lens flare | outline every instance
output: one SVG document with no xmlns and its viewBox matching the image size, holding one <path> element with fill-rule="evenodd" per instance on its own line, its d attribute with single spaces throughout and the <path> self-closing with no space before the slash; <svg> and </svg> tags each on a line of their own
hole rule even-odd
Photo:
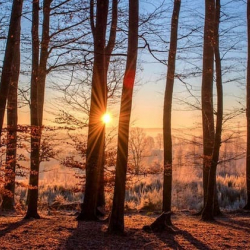
<svg viewBox="0 0 250 250">
<path fill-rule="evenodd" d="M 111 122 L 111 115 L 109 113 L 105 113 L 102 118 L 103 123 L 107 124 Z"/>
</svg>

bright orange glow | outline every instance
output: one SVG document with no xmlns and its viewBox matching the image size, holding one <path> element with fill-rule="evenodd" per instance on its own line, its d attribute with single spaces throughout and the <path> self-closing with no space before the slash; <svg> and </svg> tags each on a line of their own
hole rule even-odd
<svg viewBox="0 0 250 250">
<path fill-rule="evenodd" d="M 111 115 L 109 113 L 105 113 L 102 118 L 103 123 L 107 124 L 111 122 Z"/>
</svg>

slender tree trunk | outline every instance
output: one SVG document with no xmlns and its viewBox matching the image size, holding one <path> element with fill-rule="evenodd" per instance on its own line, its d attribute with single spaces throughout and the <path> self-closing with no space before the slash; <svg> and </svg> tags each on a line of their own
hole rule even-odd
<svg viewBox="0 0 250 250">
<path fill-rule="evenodd" d="M 106 66 L 107 72 L 110 62 L 110 58 L 114 48 L 115 44 L 117 28 L 118 4 L 118 0 L 112 0 L 112 20 L 110 30 L 109 39 L 106 47 L 105 48 L 105 53 L 106 59 L 105 57 L 106 62 Z"/>
<path fill-rule="evenodd" d="M 171 211 L 172 183 L 172 144 L 171 121 L 172 99 L 173 92 L 174 82 L 175 69 L 176 53 L 177 49 L 178 29 L 179 11 L 180 13 L 181 0 L 175 0 L 174 4 L 171 27 L 171 32 L 170 47 L 168 61 L 168 68 L 166 85 L 164 102 L 163 121 L 163 125 L 164 157 L 164 173 L 163 196 L 163 212 L 167 212 Z"/>
<path fill-rule="evenodd" d="M 112 210 L 109 223 L 108 231 L 111 233 L 124 233 L 124 207 L 125 193 L 126 177 L 128 158 L 128 152 L 129 130 L 131 111 L 133 90 L 136 72 L 137 55 L 138 47 L 138 35 L 139 13 L 139 0 L 129 0 L 129 23 L 128 46 L 127 61 L 125 74 L 123 84 L 119 121 L 118 138 L 118 146 L 116 168 L 115 182 L 115 186 L 113 202 Z"/>
<path fill-rule="evenodd" d="M 30 159 L 31 157 L 30 164 L 31 169 L 30 172 L 29 187 L 27 200 L 28 208 L 25 218 L 40 218 L 40 217 L 37 211 L 38 194 L 39 162 L 40 133 L 39 125 L 38 120 L 38 81 L 39 59 L 39 0 L 33 0 L 32 19 L 32 63 L 31 86 L 31 108 L 30 106 L 31 114 L 31 154 Z"/>
<path fill-rule="evenodd" d="M 204 201 L 204 205 L 206 204 L 207 196 L 208 180 L 212 157 L 213 148 L 214 140 L 214 128 L 213 105 L 213 66 L 214 62 L 213 41 L 214 19 L 214 15 L 215 5 L 214 0 L 205 0 L 205 16 L 204 35 L 203 58 L 202 86 L 202 112 L 203 134 L 203 185 Z"/>
<path fill-rule="evenodd" d="M 42 131 L 43 119 L 43 111 L 45 91 L 46 75 L 47 73 L 46 68 L 48 56 L 48 48 L 50 39 L 49 35 L 50 25 L 50 5 L 53 0 L 44 0 L 43 7 L 43 23 L 42 36 L 40 58 L 40 63 L 39 60 L 39 45 L 38 30 L 39 6 L 39 2 L 34 2 L 33 21 L 33 27 L 32 31 L 33 37 L 33 56 L 34 70 L 32 70 L 32 74 L 31 87 L 31 163 L 30 184 L 31 188 L 29 189 L 28 196 L 28 208 L 26 218 L 38 218 L 40 217 L 37 212 L 38 192 L 39 176 L 40 154 L 40 148 Z M 34 79 L 35 75 L 37 77 Z"/>
<path fill-rule="evenodd" d="M 110 58 L 115 45 L 116 33 L 117 29 L 117 25 L 118 5 L 118 0 L 113 0 L 112 3 L 112 20 L 110 29 L 109 40 L 106 47 L 105 48 L 105 52 L 106 70 L 106 74 L 105 78 L 107 79 L 108 70 L 110 62 Z M 104 172 L 105 162 L 105 145 L 103 146 L 104 154 L 103 163 L 101 167 L 100 174 L 100 178 L 98 192 L 97 203 L 97 207 L 102 207 L 105 205 L 105 201 L 104 176 L 105 170 Z M 106 106 L 105 113 L 107 108 Z M 105 130 L 102 131 L 105 133 Z M 107 81 L 106 84 L 107 86 Z"/>
<path fill-rule="evenodd" d="M 11 14 L 9 30 L 6 47 L 3 65 L 0 86 L 0 136 L 1 138 L 3 124 L 4 120 L 4 116 L 9 89 L 11 84 L 11 80 L 13 68 L 13 63 L 15 55 L 14 53 L 15 49 L 15 45 L 18 40 L 19 24 L 22 12 L 23 0 L 13 0 L 12 10 Z"/>
<path fill-rule="evenodd" d="M 41 47 L 40 56 L 40 60 L 38 72 L 38 119 L 39 127 L 42 128 L 43 124 L 43 110 L 45 94 L 45 88 L 47 72 L 47 63 L 49 54 L 48 51 L 50 39 L 49 33 L 50 31 L 50 13 L 51 9 L 50 6 L 53 0 L 44 0 L 43 7 L 43 15 L 42 36 Z"/>
<path fill-rule="evenodd" d="M 7 210 L 13 210 L 14 208 L 15 179 L 16 160 L 17 140 L 17 122 L 18 118 L 17 105 L 17 96 L 18 84 L 20 69 L 20 38 L 21 26 L 20 22 L 21 17 L 20 15 L 19 20 L 17 27 L 16 43 L 14 48 L 13 69 L 11 80 L 11 83 L 8 96 L 7 113 L 7 138 L 6 161 L 6 170 L 5 179 L 7 182 L 5 185 L 5 190 L 7 190 L 9 194 L 13 196 L 7 195 L 3 197 L 2 209 Z"/>
<path fill-rule="evenodd" d="M 216 0 L 215 22 L 214 23 L 214 50 L 216 69 L 216 77 L 217 99 L 217 111 L 216 130 L 214 142 L 213 152 L 209 176 L 207 195 L 207 199 L 205 205 L 202 215 L 202 220 L 213 220 L 214 212 L 214 205 L 215 196 L 217 195 L 216 190 L 216 173 L 217 165 L 219 158 L 219 154 L 221 142 L 222 125 L 223 117 L 223 88 L 222 84 L 221 63 L 219 47 L 219 33 L 220 11 L 220 0 Z"/>
<path fill-rule="evenodd" d="M 84 200 L 80 213 L 77 219 L 80 220 L 97 220 L 96 212 L 98 192 L 101 169 L 103 164 L 105 139 L 105 126 L 101 119 L 106 110 L 107 104 L 107 76 L 105 52 L 105 43 L 107 20 L 109 1 L 107 0 L 97 0 L 96 15 L 96 24 L 94 27 L 94 22 L 91 23 L 94 39 L 94 61 L 92 81 L 92 85 L 91 100 L 89 118 L 89 127 L 87 145 L 86 174 L 86 180 Z M 91 7 L 93 3 L 91 0 Z"/>
<path fill-rule="evenodd" d="M 248 0 L 247 3 L 247 26 L 248 46 L 248 51 L 247 70 L 247 96 L 246 100 L 247 104 L 246 103 L 247 109 L 246 108 L 247 127 L 247 143 L 246 162 L 246 175 L 247 195 L 247 202 L 244 208 L 244 209 L 249 210 L 250 210 L 250 0 Z"/>
<path fill-rule="evenodd" d="M 222 83 L 221 62 L 220 53 L 219 32 L 220 16 L 221 10 L 220 1 L 216 1 L 215 15 L 214 32 L 214 51 L 216 70 L 216 77 L 217 99 L 217 117 L 216 126 L 214 147 L 213 151 L 213 155 L 218 153 L 218 157 L 217 161 L 212 159 L 212 161 L 216 162 L 216 167 L 217 169 L 217 164 L 219 157 L 219 152 L 221 144 L 222 123 L 223 121 L 223 87 Z M 221 215 L 222 213 L 219 206 L 218 193 L 216 182 L 216 170 L 215 172 L 215 177 L 214 175 L 215 180 L 214 191 L 214 200 L 213 215 L 216 216 Z M 218 141 L 219 140 L 220 140 L 219 145 L 217 145 Z"/>
</svg>

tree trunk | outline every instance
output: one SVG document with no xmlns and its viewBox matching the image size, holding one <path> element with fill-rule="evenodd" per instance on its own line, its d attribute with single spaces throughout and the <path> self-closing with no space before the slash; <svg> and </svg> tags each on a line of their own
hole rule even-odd
<svg viewBox="0 0 250 250">
<path fill-rule="evenodd" d="M 33 1 L 32 20 L 32 63 L 31 86 L 31 104 L 30 108 L 31 112 L 31 143 L 30 168 L 31 166 L 30 174 L 28 194 L 27 201 L 28 207 L 27 212 L 25 218 L 40 218 L 37 211 L 38 194 L 39 160 L 40 133 L 39 125 L 38 120 L 38 80 L 39 58 L 39 0 L 35 0 L 37 1 Z"/>
<path fill-rule="evenodd" d="M 205 0 L 205 16 L 204 35 L 203 58 L 202 86 L 202 113 L 203 135 L 203 186 L 204 200 L 204 204 L 206 204 L 207 196 L 208 181 L 214 142 L 214 128 L 213 105 L 213 66 L 214 62 L 213 41 L 214 19 L 214 12 L 215 8 L 214 0 Z"/>
<path fill-rule="evenodd" d="M 40 57 L 40 61 L 38 71 L 38 118 L 38 122 L 40 129 L 43 125 L 43 110 L 45 94 L 45 88 L 47 72 L 47 65 L 48 57 L 49 55 L 48 50 L 50 39 L 49 33 L 50 31 L 50 10 L 51 12 L 50 6 L 52 2 L 52 0 L 44 0 L 43 7 L 43 15 L 42 36 L 41 46 Z"/>
<path fill-rule="evenodd" d="M 6 47 L 3 65 L 0 86 L 0 136 L 1 138 L 3 124 L 4 120 L 4 116 L 9 89 L 11 84 L 11 80 L 13 68 L 13 63 L 15 55 L 14 53 L 15 49 L 16 42 L 18 42 L 18 40 L 19 24 L 22 12 L 23 0 L 13 0 L 12 10 L 11 14 L 9 30 Z"/>
<path fill-rule="evenodd" d="M 248 0 L 247 3 L 247 26 L 248 46 L 248 51 L 247 70 L 247 98 L 246 102 L 247 102 L 246 106 L 247 106 L 246 112 L 247 124 L 247 143 L 246 162 L 246 175 L 247 195 L 247 202 L 244 208 L 244 209 L 249 210 L 250 210 L 250 0 Z"/>
<path fill-rule="evenodd" d="M 7 138 L 6 161 L 6 167 L 5 182 L 6 180 L 5 189 L 13 196 L 7 195 L 3 197 L 2 209 L 7 210 L 13 210 L 14 208 L 15 179 L 16 160 L 17 140 L 17 121 L 18 117 L 17 106 L 18 85 L 20 69 L 20 34 L 21 26 L 20 22 L 21 16 L 20 14 L 19 21 L 17 27 L 16 43 L 14 49 L 13 66 L 13 70 L 11 80 L 11 84 L 9 89 L 7 111 Z"/>
<path fill-rule="evenodd" d="M 171 32 L 170 47 L 168 61 L 168 65 L 167 80 L 166 85 L 164 103 L 163 120 L 163 124 L 164 156 L 164 172 L 163 195 L 163 212 L 167 212 L 171 211 L 172 183 L 172 145 L 171 122 L 172 98 L 173 93 L 174 81 L 175 69 L 176 53 L 177 49 L 178 29 L 179 11 L 180 13 L 181 0 L 175 0 L 174 4 L 171 27 Z"/>
<path fill-rule="evenodd" d="M 220 52 L 219 33 L 220 15 L 221 11 L 220 0 L 216 0 L 215 16 L 214 31 L 214 53 L 215 57 L 216 73 L 216 77 L 217 99 L 217 111 L 216 130 L 214 146 L 213 153 L 213 157 L 212 161 L 216 164 L 215 168 L 217 168 L 217 166 L 219 158 L 219 152 L 221 144 L 222 125 L 223 119 L 223 93 L 222 76 L 221 63 Z M 214 175 L 215 181 L 214 192 L 214 201 L 213 214 L 214 216 L 218 216 L 222 214 L 222 213 L 219 206 L 218 194 L 216 182 L 216 170 L 215 173 L 215 177 Z"/>
<path fill-rule="evenodd" d="M 101 166 L 100 173 L 100 178 L 98 187 L 97 202 L 97 209 L 101 207 L 104 207 L 105 205 L 105 191 L 104 187 L 105 187 L 104 179 L 105 175 L 104 171 L 105 163 L 105 159 L 103 159 L 103 162 Z M 103 155 L 105 155 L 105 148 L 103 149 L 104 151 Z"/>
<path fill-rule="evenodd" d="M 94 61 L 92 82 L 91 100 L 89 118 L 89 127 L 87 144 L 86 165 L 86 180 L 84 200 L 81 210 L 81 212 L 77 218 L 79 220 L 96 220 L 97 218 L 96 214 L 98 191 L 98 187 L 100 179 L 100 175 L 104 157 L 105 133 L 105 126 L 101 119 L 106 110 L 107 102 L 107 75 L 105 55 L 105 41 L 109 0 L 97 0 L 96 17 L 96 26 L 91 22 L 94 39 Z M 93 4 L 92 0 L 90 4 Z"/>
<path fill-rule="evenodd" d="M 108 70 L 110 62 L 110 58 L 115 45 L 116 33 L 117 29 L 117 25 L 118 5 L 118 0 L 113 0 L 112 3 L 112 20 L 110 30 L 109 40 L 106 47 L 105 48 L 105 52 L 106 70 L 106 74 L 105 78 L 107 79 Z M 101 167 L 100 174 L 100 179 L 98 191 L 97 203 L 97 207 L 101 207 L 105 206 L 105 192 L 104 185 L 105 185 L 104 181 L 104 177 L 105 157 L 105 145 L 103 146 L 104 154 L 103 163 Z M 107 81 L 105 84 L 107 85 Z M 106 108 L 105 111 L 106 113 Z"/>
<path fill-rule="evenodd" d="M 215 189 L 214 193 L 215 191 L 214 200 L 214 210 L 213 212 L 214 216 L 218 216 L 222 215 L 222 212 L 221 212 L 219 204 L 218 193 L 216 181 L 216 175 L 215 177 Z"/>
<path fill-rule="evenodd" d="M 138 35 L 139 13 L 139 0 L 129 0 L 129 24 L 128 45 L 127 60 L 122 92 L 120 112 L 119 121 L 118 138 L 118 142 L 117 159 L 116 165 L 115 186 L 113 202 L 109 225 L 108 229 L 109 233 L 113 233 L 124 234 L 124 204 L 125 196 L 126 176 L 128 160 L 128 152 L 129 130 L 131 111 L 133 90 L 136 72 L 137 55 L 138 47 Z"/>
<path fill-rule="evenodd" d="M 209 176 L 207 194 L 207 198 L 202 215 L 202 220 L 213 220 L 214 212 L 214 205 L 215 195 L 217 195 L 216 190 L 216 173 L 217 165 L 219 158 L 219 154 L 221 142 L 222 125 L 223 117 L 223 89 L 222 84 L 221 63 L 219 47 L 219 33 L 220 11 L 220 0 L 216 0 L 215 18 L 214 27 L 214 50 L 216 69 L 216 77 L 217 99 L 217 111 L 216 130 L 212 158 Z"/>
<path fill-rule="evenodd" d="M 39 1 L 33 3 L 33 27 L 32 31 L 33 37 L 33 60 L 32 64 L 34 69 L 32 70 L 31 89 L 31 164 L 30 183 L 30 188 L 28 192 L 28 208 L 27 213 L 25 218 L 38 218 L 40 217 L 37 212 L 38 192 L 39 176 L 40 154 L 40 147 L 42 131 L 43 119 L 43 111 L 45 91 L 46 74 L 47 74 L 46 68 L 48 56 L 48 48 L 50 39 L 49 35 L 50 25 L 50 5 L 53 0 L 44 0 L 43 9 L 43 23 L 42 36 L 40 58 L 40 64 L 39 61 L 39 40 L 38 35 L 39 21 Z"/>
</svg>

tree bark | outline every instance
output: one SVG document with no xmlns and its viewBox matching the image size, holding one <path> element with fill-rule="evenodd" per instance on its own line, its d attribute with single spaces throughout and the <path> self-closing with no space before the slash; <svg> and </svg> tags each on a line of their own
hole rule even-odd
<svg viewBox="0 0 250 250">
<path fill-rule="evenodd" d="M 214 45 L 213 43 L 214 50 L 216 69 L 216 78 L 217 100 L 217 112 L 216 129 L 214 143 L 212 158 L 209 175 L 207 194 L 207 198 L 202 215 L 202 220 L 213 220 L 214 214 L 214 205 L 215 196 L 217 195 L 216 190 L 216 173 L 217 165 L 219 158 L 219 154 L 221 143 L 222 124 L 223 118 L 223 88 L 222 84 L 221 63 L 219 45 L 219 33 L 220 11 L 220 0 L 216 0 L 215 16 L 214 29 Z"/>
<path fill-rule="evenodd" d="M 115 45 L 117 26 L 118 4 L 118 0 L 113 0 L 112 3 L 112 18 L 111 25 L 110 29 L 109 40 L 106 47 L 105 48 L 106 74 L 105 78 L 107 79 L 109 65 L 110 63 L 110 58 Z M 105 145 L 103 145 L 104 154 L 103 163 L 101 167 L 100 174 L 100 178 L 98 192 L 97 203 L 97 207 L 103 207 L 105 204 L 105 190 L 104 185 L 105 185 L 104 181 L 104 177 L 105 171 L 104 172 L 105 162 Z M 105 130 L 103 130 L 103 133 L 105 133 Z M 107 108 L 106 106 L 105 113 Z M 105 84 L 107 85 L 107 81 Z"/>
<path fill-rule="evenodd" d="M 247 196 L 247 202 L 244 208 L 244 209 L 249 210 L 250 210 L 250 0 L 248 0 L 247 3 L 247 29 L 248 45 L 248 49 L 247 72 L 247 85 L 246 89 L 247 95 L 246 102 L 247 102 L 246 106 L 247 106 L 246 112 L 247 126 L 247 143 L 246 162 L 246 176 Z"/>
<path fill-rule="evenodd" d="M 42 133 L 43 117 L 43 111 L 45 91 L 45 87 L 47 70 L 46 70 L 48 55 L 48 48 L 50 39 L 49 35 L 50 27 L 50 7 L 52 0 L 44 0 L 43 9 L 43 15 L 42 38 L 41 44 L 40 61 L 39 58 L 39 40 L 38 36 L 39 28 L 39 1 L 33 1 L 33 20 L 32 24 L 33 56 L 32 63 L 33 67 L 32 71 L 31 88 L 31 169 L 28 196 L 28 208 L 27 213 L 25 218 L 38 218 L 40 217 L 37 212 L 38 190 L 39 178 L 40 152 L 41 137 Z"/>
<path fill-rule="evenodd" d="M 214 62 L 213 41 L 214 19 L 214 15 L 215 5 L 214 0 L 205 0 L 205 16 L 204 35 L 203 58 L 202 86 L 202 115 L 203 137 L 203 185 L 204 201 L 204 205 L 206 204 L 209 173 L 211 164 L 213 150 L 214 140 L 214 128 L 213 105 L 213 66 Z"/>
<path fill-rule="evenodd" d="M 15 55 L 14 53 L 15 49 L 15 45 L 18 40 L 19 24 L 22 12 L 23 0 L 13 0 L 12 10 L 11 14 L 9 30 L 6 47 L 2 71 L 0 86 L 0 137 L 1 139 L 2 130 L 3 126 L 6 103 L 11 83 L 11 80 L 13 68 L 13 63 Z"/>
<path fill-rule="evenodd" d="M 21 12 L 19 16 L 19 21 L 17 26 L 16 41 L 14 49 L 13 64 L 13 70 L 11 80 L 11 84 L 9 89 L 7 109 L 7 138 L 6 161 L 6 167 L 5 182 L 6 180 L 5 189 L 13 196 L 7 195 L 3 197 L 2 209 L 7 210 L 13 210 L 14 208 L 15 179 L 16 160 L 17 142 L 17 124 L 18 118 L 17 105 L 18 85 L 20 69 L 20 43 L 21 21 Z"/>
<path fill-rule="evenodd" d="M 217 99 L 217 114 L 216 127 L 213 154 L 212 162 L 217 165 L 219 158 L 219 152 L 221 144 L 222 125 L 223 119 L 223 92 L 222 77 L 221 62 L 220 53 L 219 32 L 220 16 L 221 10 L 220 1 L 216 0 L 215 13 L 214 34 L 214 51 L 216 70 L 216 77 Z M 215 173 L 215 177 L 214 175 L 215 180 L 214 189 L 214 201 L 213 214 L 214 216 L 218 216 L 222 214 L 222 213 L 219 206 L 218 193 L 216 182 L 216 170 Z M 217 161 L 216 157 L 218 157 Z M 218 156 L 215 155 L 218 154 Z"/>
<path fill-rule="evenodd" d="M 96 15 L 96 24 L 94 27 L 94 22 L 91 23 L 94 40 L 94 61 L 92 81 L 91 100 L 89 118 L 89 127 L 87 143 L 86 166 L 86 179 L 84 201 L 82 205 L 81 212 L 77 218 L 79 220 L 97 220 L 96 212 L 98 192 L 98 186 L 100 179 L 100 175 L 104 157 L 105 133 L 105 126 L 101 119 L 106 110 L 107 104 L 107 76 L 105 52 L 105 43 L 107 20 L 109 1 L 107 0 L 97 0 Z M 90 4 L 94 4 L 92 0 Z"/>
<path fill-rule="evenodd" d="M 28 194 L 27 201 L 28 207 L 27 212 L 25 218 L 40 218 L 40 217 L 37 211 L 38 194 L 39 168 L 39 160 L 40 132 L 38 120 L 38 81 L 39 59 L 39 0 L 33 1 L 32 18 L 32 63 L 31 86 L 31 108 L 30 106 L 31 114 L 31 143 L 30 168 L 31 166 L 30 174 Z"/>
<path fill-rule="evenodd" d="M 118 137 L 118 141 L 117 160 L 116 165 L 115 186 L 112 210 L 111 213 L 108 230 L 109 233 L 113 233 L 124 234 L 124 205 L 125 195 L 126 177 L 128 158 L 128 152 L 129 130 L 131 112 L 132 104 L 132 100 L 133 90 L 136 72 L 137 55 L 138 47 L 138 36 L 139 14 L 139 0 L 129 0 L 129 24 L 128 45 L 127 60 L 122 92 L 120 112 L 119 120 Z"/>
<path fill-rule="evenodd" d="M 50 33 L 50 13 L 51 9 L 50 6 L 53 0 L 44 0 L 43 7 L 43 15 L 42 36 L 41 44 L 40 57 L 40 61 L 38 71 L 38 97 L 37 95 L 38 101 L 38 122 L 41 129 L 43 125 L 43 112 L 45 93 L 45 88 L 47 72 L 47 64 L 49 53 L 48 51 L 50 39 L 49 31 Z"/>
<path fill-rule="evenodd" d="M 163 118 L 163 126 L 164 158 L 164 172 L 163 195 L 163 212 L 167 212 L 171 211 L 172 184 L 172 143 L 171 122 L 172 100 L 174 83 L 175 67 L 177 46 L 178 32 L 178 25 L 180 8 L 181 4 L 181 0 L 175 0 L 174 4 L 171 27 L 171 32 L 170 47 L 168 59 L 168 66 L 166 86 L 165 93 L 164 103 Z"/>
</svg>

